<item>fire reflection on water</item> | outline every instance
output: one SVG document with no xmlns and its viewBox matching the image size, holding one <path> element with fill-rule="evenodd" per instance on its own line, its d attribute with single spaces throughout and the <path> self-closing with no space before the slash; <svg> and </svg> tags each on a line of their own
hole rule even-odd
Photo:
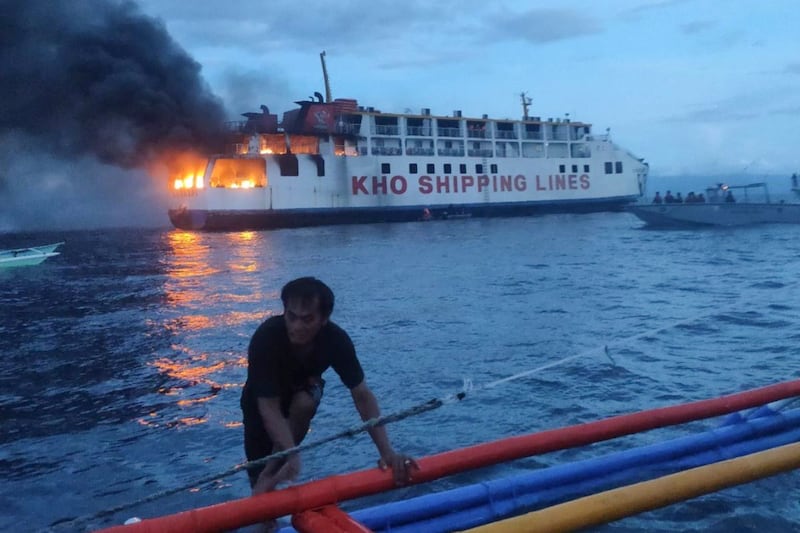
<svg viewBox="0 0 800 533">
<path fill-rule="evenodd" d="M 252 232 L 213 234 L 172 231 L 165 234 L 166 305 L 161 317 L 150 322 L 152 327 L 167 332 L 172 340 L 169 350 L 154 354 L 148 364 L 157 370 L 160 380 L 156 392 L 161 396 L 175 401 L 160 402 L 161 407 L 139 421 L 144 425 L 185 426 L 215 422 L 225 427 L 241 426 L 238 412 L 227 412 L 217 416 L 213 400 L 223 394 L 238 394 L 246 372 L 246 344 L 252 331 L 267 315 L 262 272 L 270 270 L 268 241 L 263 234 Z M 171 406 L 179 411 L 177 416 Z"/>
</svg>

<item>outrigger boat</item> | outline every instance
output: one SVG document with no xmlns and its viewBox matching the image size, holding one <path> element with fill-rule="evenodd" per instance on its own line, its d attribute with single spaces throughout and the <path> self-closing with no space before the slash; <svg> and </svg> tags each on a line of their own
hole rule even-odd
<svg viewBox="0 0 800 533">
<path fill-rule="evenodd" d="M 0 268 L 5 268 L 37 265 L 49 258 L 60 254 L 55 251 L 57 247 L 63 244 L 63 242 L 53 244 L 33 247 L 12 249 L 8 250 L 0 250 Z"/>
<path fill-rule="evenodd" d="M 707 202 L 638 204 L 627 206 L 626 209 L 651 226 L 734 226 L 767 223 L 800 223 L 800 204 L 782 202 L 772 203 L 770 199 L 767 184 L 762 182 L 745 185 L 735 186 L 720 184 L 706 189 Z M 750 200 L 754 190 L 759 190 L 763 193 L 756 200 Z M 741 191 L 743 198 L 735 198 L 733 191 Z"/>
<path fill-rule="evenodd" d="M 396 489 L 390 473 L 376 468 L 326 478 L 264 494 L 158 518 L 129 520 L 129 525 L 110 527 L 103 533 L 208 532 L 227 531 L 292 514 L 292 524 L 299 532 L 433 532 L 468 531 L 490 533 L 524 531 L 570 531 L 599 525 L 800 467 L 800 408 L 796 407 L 800 390 L 800 380 L 793 380 L 725 396 L 658 408 L 491 442 L 420 458 L 411 484 L 425 483 L 454 474 L 548 452 L 579 447 L 659 428 L 725 416 L 711 428 L 691 435 L 539 469 L 518 475 L 349 512 L 342 511 L 337 505 L 353 499 Z"/>
</svg>

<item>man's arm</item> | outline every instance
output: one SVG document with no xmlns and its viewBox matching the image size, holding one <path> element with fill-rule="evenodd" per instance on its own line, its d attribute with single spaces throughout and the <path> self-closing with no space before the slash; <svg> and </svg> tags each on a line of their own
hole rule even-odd
<svg viewBox="0 0 800 533">
<path fill-rule="evenodd" d="M 264 398 L 266 397 L 257 397 L 258 410 L 264 427 L 277 450 L 285 450 L 294 447 L 295 444 L 289 424 L 288 420 L 282 416 L 280 405 L 280 399 L 276 397 Z"/>
<path fill-rule="evenodd" d="M 390 444 L 385 426 L 380 425 L 369 428 L 368 432 L 376 446 L 381 458 L 379 462 L 382 468 L 390 467 L 393 471 L 395 482 L 399 484 L 405 484 L 410 480 L 411 468 L 420 469 L 415 461 L 406 455 L 396 453 Z M 354 404 L 363 421 L 380 417 L 380 411 L 377 400 L 364 380 L 360 384 L 350 389 Z"/>
<path fill-rule="evenodd" d="M 273 453 L 295 447 L 294 440 L 288 420 L 283 417 L 280 406 L 280 398 L 273 398 L 257 397 L 258 410 L 264 427 L 273 442 Z M 294 479 L 299 474 L 301 465 L 298 453 L 294 453 L 286 458 L 286 463 L 275 473 L 269 463 L 264 468 L 254 489 L 254 494 L 272 490 L 278 483 Z"/>
</svg>

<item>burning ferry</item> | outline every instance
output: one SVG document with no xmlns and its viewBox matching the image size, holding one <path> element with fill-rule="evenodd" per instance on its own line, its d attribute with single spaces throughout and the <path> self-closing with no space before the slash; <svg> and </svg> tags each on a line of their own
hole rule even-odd
<svg viewBox="0 0 800 533">
<path fill-rule="evenodd" d="M 523 115 L 520 120 L 464 117 L 459 110 L 446 117 L 422 108 L 419 113 L 385 113 L 351 99 L 331 99 L 326 77 L 326 98 L 319 93 L 307 101 L 297 101 L 298 108 L 285 112 L 280 120 L 263 105 L 261 113 L 245 113 L 246 120 L 230 124 L 230 142 L 225 154 L 214 155 L 193 171 L 171 178 L 172 204 L 168 214 L 174 227 L 189 230 L 254 230 L 336 224 L 430 220 L 458 217 L 512 216 L 556 212 L 585 212 L 618 210 L 643 195 L 649 165 L 611 141 L 609 134 L 594 135 L 589 123 L 527 115 L 531 99 L 522 94 Z"/>
</svg>

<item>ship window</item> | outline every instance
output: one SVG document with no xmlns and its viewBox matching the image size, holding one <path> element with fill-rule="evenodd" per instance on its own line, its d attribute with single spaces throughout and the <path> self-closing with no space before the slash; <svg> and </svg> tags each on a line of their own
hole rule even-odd
<svg viewBox="0 0 800 533">
<path fill-rule="evenodd" d="M 322 156 L 318 154 L 314 154 L 310 156 L 316 164 L 317 170 L 317 177 L 325 177 L 325 162 Z"/>
<path fill-rule="evenodd" d="M 435 165 L 431 163 L 428 163 L 426 166 L 426 170 L 428 174 L 434 174 L 435 172 Z"/>
<path fill-rule="evenodd" d="M 409 173 L 412 174 L 417 174 L 418 172 L 418 167 L 416 163 L 410 163 L 409 166 Z"/>
<path fill-rule="evenodd" d="M 584 165 L 583 168 L 584 173 L 589 173 L 590 171 L 590 166 L 588 165 Z"/>
<path fill-rule="evenodd" d="M 496 174 L 498 171 L 498 169 L 497 164 L 491 164 L 490 167 L 490 171 L 492 174 Z"/>
<path fill-rule="evenodd" d="M 291 135 L 289 138 L 289 144 L 291 153 L 298 154 L 319 154 L 319 140 L 316 136 Z"/>
<path fill-rule="evenodd" d="M 612 174 L 613 172 L 613 166 L 612 162 L 605 162 L 605 174 Z"/>
<path fill-rule="evenodd" d="M 563 165 L 559 165 L 559 173 L 565 173 L 566 171 L 566 166 L 562 164 Z"/>
<path fill-rule="evenodd" d="M 264 159 L 260 158 L 234 159 L 224 159 L 220 158 L 215 161 L 209 183 L 210 187 L 223 188 L 240 188 L 263 187 L 266 185 L 266 169 Z"/>
<path fill-rule="evenodd" d="M 384 174 L 388 174 L 391 172 L 391 168 L 389 163 L 382 163 L 381 166 L 381 173 Z"/>
<path fill-rule="evenodd" d="M 280 170 L 282 176 L 298 176 L 299 174 L 298 161 L 296 156 L 292 154 L 283 154 L 277 156 L 279 164 Z"/>
<path fill-rule="evenodd" d="M 465 164 L 460 164 L 459 169 L 460 173 L 462 174 L 466 174 L 467 170 L 467 165 Z"/>
<path fill-rule="evenodd" d="M 576 164 L 572 165 L 572 171 L 573 173 L 577 173 L 578 171 L 578 165 L 574 165 Z"/>
<path fill-rule="evenodd" d="M 483 172 L 483 165 L 481 164 L 476 164 L 475 169 L 476 174 L 482 174 Z"/>
<path fill-rule="evenodd" d="M 622 162 L 619 162 L 619 161 L 615 163 L 615 172 L 618 173 L 622 173 L 623 171 Z"/>
<path fill-rule="evenodd" d="M 443 170 L 444 174 L 451 174 L 452 170 L 452 165 L 448 163 L 443 165 Z"/>
</svg>

